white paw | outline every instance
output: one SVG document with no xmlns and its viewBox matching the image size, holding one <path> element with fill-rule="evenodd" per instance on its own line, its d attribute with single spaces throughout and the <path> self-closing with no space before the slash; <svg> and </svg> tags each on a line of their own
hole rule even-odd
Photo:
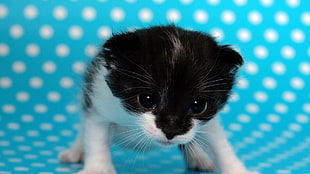
<svg viewBox="0 0 310 174">
<path fill-rule="evenodd" d="M 261 174 L 259 172 L 253 171 L 248 171 L 244 174 Z"/>
<path fill-rule="evenodd" d="M 228 172 L 223 172 L 223 174 L 261 174 L 259 172 L 253 171 L 245 171 L 241 172 L 237 171 L 226 171 Z"/>
<path fill-rule="evenodd" d="M 75 174 L 116 174 L 116 172 L 114 168 L 109 168 L 111 169 L 84 169 L 80 171 L 77 173 Z"/>
<path fill-rule="evenodd" d="M 189 159 L 191 160 L 187 162 L 187 165 L 190 170 L 199 171 L 205 171 L 212 172 L 217 171 L 217 169 L 213 162 L 211 160 L 204 158 L 191 158 L 193 159 Z"/>
<path fill-rule="evenodd" d="M 65 151 L 64 151 L 59 154 L 59 157 L 58 157 L 61 162 L 71 163 L 75 163 L 83 161 L 84 156 L 82 151 L 80 150 L 74 149 L 70 149 Z"/>
</svg>

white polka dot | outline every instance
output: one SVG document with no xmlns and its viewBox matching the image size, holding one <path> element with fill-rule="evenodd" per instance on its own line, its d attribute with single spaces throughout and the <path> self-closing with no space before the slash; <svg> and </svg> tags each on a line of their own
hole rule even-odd
<svg viewBox="0 0 310 174">
<path fill-rule="evenodd" d="M 239 101 L 240 97 L 238 93 L 235 92 L 230 95 L 230 100 L 231 102 L 235 102 Z"/>
<path fill-rule="evenodd" d="M 98 50 L 96 46 L 94 45 L 87 45 L 85 49 L 85 54 L 90 57 L 93 57 L 97 54 Z"/>
<path fill-rule="evenodd" d="M 269 53 L 267 48 L 263 46 L 259 45 L 261 46 L 257 46 L 254 48 L 254 52 L 255 56 L 261 59 L 264 59 L 268 57 Z"/>
<path fill-rule="evenodd" d="M 251 121 L 251 117 L 247 115 L 243 114 L 242 114 L 240 115 L 239 115 L 237 119 L 238 119 L 239 122 L 244 123 L 249 123 Z"/>
<path fill-rule="evenodd" d="M 54 31 L 52 27 L 48 25 L 44 25 L 42 26 L 41 27 L 39 33 L 41 37 L 42 38 L 46 39 L 50 39 L 53 35 Z"/>
<path fill-rule="evenodd" d="M 38 11 L 37 7 L 36 7 L 32 5 L 28 5 L 26 8 L 25 6 L 24 13 L 25 18 L 30 19 L 35 19 L 38 15 Z"/>
<path fill-rule="evenodd" d="M 310 103 L 305 103 L 305 105 L 304 103 L 302 107 L 304 111 L 305 112 L 309 114 L 310 114 Z"/>
<path fill-rule="evenodd" d="M 310 75 L 310 63 L 306 62 L 302 62 L 301 64 L 300 62 L 299 69 L 299 70 L 302 74 L 306 75 Z"/>
<path fill-rule="evenodd" d="M 85 69 L 85 64 L 82 62 L 75 62 L 73 65 L 73 71 L 78 74 L 80 74 L 84 73 Z"/>
<path fill-rule="evenodd" d="M 67 105 L 66 107 L 66 111 L 70 113 L 74 113 L 77 112 L 78 108 L 76 105 L 74 105 L 70 104 L 72 105 Z"/>
<path fill-rule="evenodd" d="M 152 1 L 158 4 L 164 3 L 166 1 L 164 0 L 154 0 Z"/>
<path fill-rule="evenodd" d="M 58 46 L 57 44 L 56 51 L 57 56 L 62 57 L 67 57 L 70 52 L 69 47 L 67 45 L 63 44 L 59 44 Z"/>
<path fill-rule="evenodd" d="M 260 12 L 256 11 L 251 11 L 248 15 L 248 19 L 251 24 L 256 25 L 260 24 L 262 21 L 262 16 Z"/>
<path fill-rule="evenodd" d="M 34 121 L 34 117 L 31 115 L 22 115 L 21 120 L 24 122 L 33 122 Z"/>
<path fill-rule="evenodd" d="M 195 21 L 200 24 L 203 24 L 207 22 L 208 20 L 208 13 L 204 10 L 197 10 L 196 12 L 195 10 L 194 17 Z"/>
<path fill-rule="evenodd" d="M 70 27 L 69 31 L 69 35 L 72 39 L 76 40 L 81 38 L 83 35 L 83 29 L 79 26 L 74 26 Z"/>
<path fill-rule="evenodd" d="M 298 124 L 294 123 L 290 123 L 292 124 L 289 124 L 289 129 L 292 131 L 296 132 L 300 132 L 302 129 L 302 127 Z"/>
<path fill-rule="evenodd" d="M 58 115 L 54 115 L 53 119 L 55 120 L 53 121 L 60 122 L 65 122 L 66 121 L 66 117 L 64 115 L 56 114 Z"/>
<path fill-rule="evenodd" d="M 56 6 L 58 7 L 55 7 L 53 11 L 53 15 L 56 20 L 64 20 L 67 16 L 67 9 L 65 7 L 61 6 Z"/>
<path fill-rule="evenodd" d="M 278 39 L 278 34 L 276 30 L 272 29 L 267 29 L 264 33 L 264 37 L 266 41 L 271 42 L 272 42 L 272 43 L 277 41 Z"/>
<path fill-rule="evenodd" d="M 47 96 L 48 100 L 52 102 L 58 102 L 60 100 L 61 96 L 58 92 L 56 92 L 52 91 L 54 92 L 49 92 Z"/>
<path fill-rule="evenodd" d="M 300 89 L 304 88 L 304 83 L 303 79 L 302 79 L 298 77 L 293 77 L 295 78 L 292 78 L 290 82 L 291 86 L 295 89 Z"/>
<path fill-rule="evenodd" d="M 249 74 L 253 75 L 258 73 L 258 68 L 257 64 L 256 64 L 253 62 L 249 62 L 245 64 L 245 71 Z"/>
<path fill-rule="evenodd" d="M 20 128 L 20 124 L 18 123 L 8 123 L 7 126 L 8 129 L 13 130 L 19 130 Z"/>
<path fill-rule="evenodd" d="M 286 1 L 288 5 L 289 6 L 293 8 L 297 7 L 297 5 L 298 7 L 300 3 L 299 0 L 286 0 Z"/>
<path fill-rule="evenodd" d="M 7 44 L 1 43 L 0 44 L 0 56 L 2 56 L 3 57 L 8 55 L 9 53 L 9 48 Z"/>
<path fill-rule="evenodd" d="M 270 77 L 267 77 L 263 79 L 263 86 L 267 89 L 275 89 L 277 85 L 277 82 L 275 81 L 276 80 Z"/>
<path fill-rule="evenodd" d="M 284 104 L 280 103 L 275 105 L 275 110 L 277 113 L 284 114 L 288 112 L 288 106 Z"/>
<path fill-rule="evenodd" d="M 25 102 L 29 100 L 29 98 L 30 98 L 28 93 L 26 92 L 18 92 L 16 95 L 16 99 L 21 102 Z"/>
<path fill-rule="evenodd" d="M 230 112 L 230 108 L 229 105 L 225 105 L 223 109 L 221 111 L 222 113 L 226 113 L 226 114 Z"/>
<path fill-rule="evenodd" d="M 219 4 L 220 0 L 207 0 L 207 3 L 211 5 L 215 5 Z"/>
<path fill-rule="evenodd" d="M 12 80 L 8 77 L 4 77 L 0 78 L 0 87 L 3 88 L 10 88 L 12 85 Z"/>
<path fill-rule="evenodd" d="M 150 9 L 146 8 L 144 8 L 140 10 L 138 15 L 140 20 L 143 22 L 150 22 L 153 18 L 153 13 Z"/>
<path fill-rule="evenodd" d="M 40 49 L 38 45 L 34 44 L 29 44 L 28 46 L 27 44 L 26 51 L 27 55 L 31 57 L 35 57 L 38 56 L 39 52 L 40 54 Z"/>
<path fill-rule="evenodd" d="M 175 23 L 180 21 L 181 17 L 181 13 L 176 9 L 171 9 L 169 10 L 168 10 L 166 14 L 166 18 L 171 22 L 175 22 Z"/>
<path fill-rule="evenodd" d="M 112 20 L 116 22 L 120 22 L 120 21 L 124 20 L 125 16 L 125 12 L 122 8 L 116 7 L 115 9 L 114 7 L 111 11 L 110 16 Z"/>
<path fill-rule="evenodd" d="M 296 117 L 296 121 L 300 123 L 305 124 L 309 122 L 309 117 L 306 115 L 302 114 L 298 114 Z"/>
<path fill-rule="evenodd" d="M 226 10 L 222 12 L 221 17 L 222 21 L 226 24 L 233 24 L 235 21 L 235 15 L 232 11 L 228 10 Z"/>
<path fill-rule="evenodd" d="M 283 131 L 282 134 L 283 137 L 288 138 L 293 138 L 295 136 L 293 132 L 289 131 Z"/>
<path fill-rule="evenodd" d="M 288 24 L 289 20 L 289 18 L 287 14 L 288 13 L 286 13 L 282 11 L 278 12 L 275 14 L 275 19 L 276 23 L 280 25 L 284 25 Z"/>
<path fill-rule="evenodd" d="M 39 136 L 39 132 L 36 130 L 29 130 L 28 132 L 27 130 L 27 135 L 31 137 L 38 137 Z M 37 142 L 32 143 L 35 145 L 33 146 L 39 146 L 39 143 Z"/>
<path fill-rule="evenodd" d="M 249 103 L 251 104 L 247 104 L 246 107 L 247 112 L 254 114 L 259 112 L 259 106 L 256 104 Z"/>
<path fill-rule="evenodd" d="M 289 46 L 285 46 L 281 48 L 281 55 L 285 58 L 289 59 L 293 59 L 295 56 L 295 51 L 293 47 Z"/>
<path fill-rule="evenodd" d="M 264 137 L 264 133 L 260 131 L 254 131 L 250 134 L 255 138 L 263 138 Z"/>
<path fill-rule="evenodd" d="M 9 11 L 7 7 L 5 5 L 1 4 L 0 5 L 0 18 L 6 18 L 6 17 L 9 13 Z"/>
<path fill-rule="evenodd" d="M 98 36 L 102 39 L 109 39 L 107 38 L 111 37 L 112 33 L 112 31 L 110 27 L 104 26 L 102 28 L 101 26 L 98 30 Z"/>
<path fill-rule="evenodd" d="M 41 88 L 43 85 L 43 80 L 41 78 L 37 77 L 34 77 L 30 79 L 30 86 L 33 88 Z"/>
<path fill-rule="evenodd" d="M 34 109 L 36 113 L 42 113 L 40 114 L 45 113 L 47 112 L 47 106 L 43 104 L 38 104 L 34 106 Z"/>
<path fill-rule="evenodd" d="M 41 131 L 42 130 L 49 131 L 53 129 L 53 125 L 49 123 L 41 123 L 40 126 Z"/>
<path fill-rule="evenodd" d="M 4 113 L 14 113 L 16 109 L 14 105 L 10 104 L 6 104 L 2 106 L 2 109 Z"/>
<path fill-rule="evenodd" d="M 268 96 L 265 92 L 259 91 L 255 93 L 254 96 L 255 100 L 259 102 L 266 102 L 268 100 Z"/>
<path fill-rule="evenodd" d="M 309 26 L 310 26 L 310 12 L 303 12 L 301 16 L 301 20 L 304 25 Z"/>
<path fill-rule="evenodd" d="M 17 24 L 15 25 L 13 25 L 10 29 L 10 34 L 13 38 L 17 39 L 22 37 L 24 33 L 24 30 L 22 26 Z"/>
<path fill-rule="evenodd" d="M 72 79 L 68 77 L 65 77 L 60 80 L 60 85 L 64 88 L 69 88 L 73 86 L 74 84 L 73 80 Z"/>
<path fill-rule="evenodd" d="M 56 64 L 55 63 L 51 61 L 48 61 L 44 63 L 43 66 L 43 71 L 46 73 L 50 74 L 55 72 L 56 70 Z"/>
<path fill-rule="evenodd" d="M 251 32 L 247 29 L 242 28 L 238 30 L 237 35 L 239 40 L 243 42 L 248 42 L 250 41 L 252 36 Z"/>
<path fill-rule="evenodd" d="M 236 123 L 232 123 L 229 125 L 229 129 L 233 131 L 240 131 L 242 129 L 242 125 Z"/>
<path fill-rule="evenodd" d="M 91 7 L 85 7 L 82 12 L 82 16 L 84 20 L 89 21 L 93 21 L 96 17 L 97 13 L 95 9 Z"/>
<path fill-rule="evenodd" d="M 260 0 L 261 4 L 266 7 L 269 7 L 273 5 L 273 0 Z"/>
<path fill-rule="evenodd" d="M 281 62 L 276 62 L 272 64 L 272 69 L 275 74 L 279 75 L 283 75 L 286 71 L 286 66 Z"/>
<path fill-rule="evenodd" d="M 216 37 L 214 38 L 218 41 L 223 41 L 225 36 L 223 30 L 222 30 L 218 28 L 215 28 L 211 30 L 210 33 L 213 37 Z"/>
<path fill-rule="evenodd" d="M 269 124 L 265 123 L 261 123 L 259 126 L 260 130 L 267 132 L 271 131 L 272 130 L 272 126 Z"/>
<path fill-rule="evenodd" d="M 267 121 L 271 122 L 272 123 L 279 123 L 280 121 L 280 117 L 279 116 L 274 114 L 271 114 L 267 116 Z"/>
<path fill-rule="evenodd" d="M 233 0 L 236 5 L 240 6 L 244 6 L 247 2 L 247 0 Z"/>
<path fill-rule="evenodd" d="M 296 100 L 296 96 L 295 93 L 294 93 L 290 91 L 286 91 L 282 94 L 282 99 L 283 97 L 284 101 L 289 102 L 294 102 Z"/>
<path fill-rule="evenodd" d="M 298 43 L 302 43 L 305 39 L 305 35 L 303 31 L 299 29 L 294 29 L 291 33 L 291 38 L 294 42 Z"/>
<path fill-rule="evenodd" d="M 14 61 L 12 68 L 15 73 L 24 73 L 26 70 L 26 64 L 24 62 L 20 61 L 16 61 L 15 63 Z"/>
<path fill-rule="evenodd" d="M 240 89 L 247 89 L 249 87 L 249 83 L 247 79 L 243 78 L 239 78 L 241 79 L 238 79 L 237 83 L 237 87 Z"/>
<path fill-rule="evenodd" d="M 188 5 L 192 3 L 194 1 L 192 0 L 180 0 L 181 2 L 182 3 L 186 5 Z"/>
</svg>

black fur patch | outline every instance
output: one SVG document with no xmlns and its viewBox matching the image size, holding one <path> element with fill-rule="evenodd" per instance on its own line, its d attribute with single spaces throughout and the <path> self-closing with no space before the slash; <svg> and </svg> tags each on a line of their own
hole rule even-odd
<svg viewBox="0 0 310 174">
<path fill-rule="evenodd" d="M 157 104 L 157 108 L 152 111 L 156 118 L 156 126 L 172 137 L 187 132 L 192 126 L 192 118 L 207 121 L 211 119 L 226 102 L 233 86 L 236 72 L 243 62 L 242 57 L 235 51 L 228 46 L 219 46 L 215 40 L 207 34 L 200 32 L 186 30 L 172 25 L 168 26 L 157 26 L 125 33 L 115 35 L 104 44 L 102 50 L 90 65 L 90 67 L 85 79 L 87 92 L 92 92 L 92 75 L 97 71 L 98 63 L 107 67 L 110 72 L 107 78 L 107 82 L 115 97 L 120 98 L 125 108 L 130 112 L 139 113 L 143 113 L 149 111 L 139 105 L 137 95 L 146 93 L 151 94 L 156 98 Z M 208 103 L 208 107 L 205 112 L 197 115 L 189 114 L 189 108 L 193 100 L 199 98 L 204 98 Z M 91 102 L 86 94 L 85 101 L 85 107 L 91 107 Z"/>
</svg>

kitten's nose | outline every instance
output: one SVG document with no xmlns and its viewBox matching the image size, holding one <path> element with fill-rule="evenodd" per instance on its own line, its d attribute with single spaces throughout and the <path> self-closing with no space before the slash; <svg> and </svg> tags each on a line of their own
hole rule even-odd
<svg viewBox="0 0 310 174">
<path fill-rule="evenodd" d="M 166 132 L 165 134 L 168 140 L 174 139 L 173 138 L 177 135 L 179 134 L 176 132 Z"/>
</svg>

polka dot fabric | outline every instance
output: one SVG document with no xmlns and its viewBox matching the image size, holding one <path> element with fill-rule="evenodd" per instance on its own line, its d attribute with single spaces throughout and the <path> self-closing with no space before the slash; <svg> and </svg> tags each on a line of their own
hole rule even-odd
<svg viewBox="0 0 310 174">
<path fill-rule="evenodd" d="M 255 1 L 243 0 L 207 0 L 203 1 L 185 0 L 172 1 L 164 0 L 151 0 L 147 1 L 137 0 L 59 1 L 0 1 L 0 174 L 17 174 L 21 173 L 58 174 L 73 173 L 82 168 L 81 164 L 63 164 L 58 162 L 57 157 L 58 152 L 68 147 L 77 132 L 80 112 L 78 98 L 82 75 L 86 64 L 105 40 L 113 33 L 161 24 L 173 23 L 186 28 L 209 32 L 222 44 L 232 44 L 244 56 L 245 64 L 240 73 L 238 82 L 229 102 L 220 115 L 228 136 L 238 155 L 250 169 L 257 170 L 263 173 L 288 174 L 310 174 L 310 135 L 309 131 L 310 103 L 310 10 L 308 1 L 294 0 L 259 0 Z M 171 148 L 137 153 L 112 146 L 114 164 L 120 174 L 158 173 L 167 174 L 187 173 L 182 157 L 177 148 Z"/>
</svg>

